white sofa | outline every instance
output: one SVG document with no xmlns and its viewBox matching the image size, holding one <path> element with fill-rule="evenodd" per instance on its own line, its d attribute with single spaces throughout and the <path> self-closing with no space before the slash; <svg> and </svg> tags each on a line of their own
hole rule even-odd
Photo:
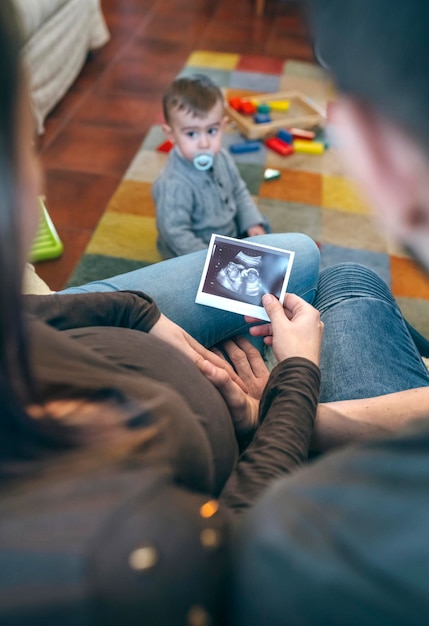
<svg viewBox="0 0 429 626">
<path fill-rule="evenodd" d="M 29 76 L 31 97 L 39 134 L 43 132 L 45 117 L 63 96 L 76 78 L 85 62 L 88 52 L 105 44 L 109 38 L 109 33 L 104 20 L 99 0 L 13 0 L 22 22 L 24 41 L 23 53 Z"/>
</svg>

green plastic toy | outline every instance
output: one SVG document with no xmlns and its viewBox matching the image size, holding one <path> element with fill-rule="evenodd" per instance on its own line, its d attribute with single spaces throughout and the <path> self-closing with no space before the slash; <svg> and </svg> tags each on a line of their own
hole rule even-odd
<svg viewBox="0 0 429 626">
<path fill-rule="evenodd" d="M 39 197 L 40 210 L 40 219 L 38 229 L 30 250 L 29 261 L 32 263 L 46 260 L 50 260 L 58 257 L 62 254 L 64 247 L 60 239 L 53 223 L 46 208 L 43 197 Z"/>
</svg>

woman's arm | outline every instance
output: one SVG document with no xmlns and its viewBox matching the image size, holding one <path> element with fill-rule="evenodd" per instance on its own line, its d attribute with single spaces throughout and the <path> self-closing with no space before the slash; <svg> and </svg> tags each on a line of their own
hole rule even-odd
<svg viewBox="0 0 429 626">
<path fill-rule="evenodd" d="M 261 401 L 259 418 L 260 424 L 250 442 L 241 455 L 237 466 L 225 486 L 221 498 L 235 513 L 241 513 L 254 504 L 270 484 L 279 477 L 293 471 L 307 460 L 319 394 L 320 372 L 315 364 L 300 357 L 292 357 L 281 362 L 272 372 Z"/>
<path fill-rule="evenodd" d="M 312 450 L 323 451 L 360 440 L 365 440 L 390 434 L 399 430 L 413 420 L 429 416 L 429 387 L 421 387 L 375 397 L 363 399 L 341 401 L 319 404 L 312 441 Z"/>
<path fill-rule="evenodd" d="M 115 292 L 100 292 L 76 294 L 51 294 L 43 296 L 32 295 L 23 296 L 27 311 L 38 319 L 59 330 L 64 330 L 94 326 L 104 326 L 121 327 L 148 332 L 160 318 L 160 313 L 157 306 L 151 297 L 139 291 L 119 291 Z"/>
<path fill-rule="evenodd" d="M 279 363 L 271 373 L 259 403 L 257 397 L 266 372 L 260 354 L 258 359 L 253 348 L 242 340 L 234 350 L 227 343 L 226 352 L 249 389 L 249 393 L 244 393 L 221 371 L 209 364 L 202 363 L 201 370 L 220 390 L 230 410 L 235 425 L 244 434 L 246 425 L 257 427 L 254 435 L 241 455 L 237 466 L 223 490 L 222 499 L 237 514 L 249 508 L 276 478 L 291 471 L 307 458 L 318 400 L 320 377 L 318 362 L 323 328 L 318 311 L 294 294 L 288 294 L 284 307 L 272 296 L 264 296 L 263 302 L 271 321 L 271 325 L 266 325 L 265 332 L 271 331 L 269 339 Z M 259 410 L 254 421 L 255 409 L 259 405 Z"/>
<path fill-rule="evenodd" d="M 131 329 L 149 333 L 171 345 L 186 355 L 196 364 L 202 359 L 206 359 L 229 372 L 230 376 L 241 386 L 242 383 L 229 364 L 212 352 L 206 349 L 179 326 L 160 313 L 156 303 L 147 295 L 138 291 L 118 291 L 116 292 L 100 292 L 77 294 L 52 294 L 45 296 L 25 296 L 28 311 L 38 319 L 59 330 L 66 330 L 78 328 L 111 326 Z"/>
</svg>

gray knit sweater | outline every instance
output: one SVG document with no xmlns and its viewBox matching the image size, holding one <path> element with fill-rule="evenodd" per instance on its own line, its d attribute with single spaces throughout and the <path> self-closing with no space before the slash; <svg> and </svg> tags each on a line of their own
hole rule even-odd
<svg viewBox="0 0 429 626">
<path fill-rule="evenodd" d="M 224 149 L 215 156 L 213 167 L 207 171 L 199 171 L 174 148 L 170 153 L 167 163 L 152 187 L 152 193 L 156 207 L 156 217 L 158 232 L 158 249 L 165 258 L 176 256 L 207 248 L 212 233 L 233 237 L 243 236 L 251 226 L 259 224 L 267 226 L 267 221 L 259 212 L 231 156 Z"/>
</svg>

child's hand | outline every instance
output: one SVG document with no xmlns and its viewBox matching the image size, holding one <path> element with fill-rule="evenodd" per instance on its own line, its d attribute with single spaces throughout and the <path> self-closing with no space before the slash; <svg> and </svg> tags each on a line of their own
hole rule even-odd
<svg viewBox="0 0 429 626">
<path fill-rule="evenodd" d="M 247 232 L 247 234 L 249 237 L 261 235 L 266 234 L 266 232 L 265 228 L 261 225 L 257 225 L 250 227 Z"/>
</svg>

